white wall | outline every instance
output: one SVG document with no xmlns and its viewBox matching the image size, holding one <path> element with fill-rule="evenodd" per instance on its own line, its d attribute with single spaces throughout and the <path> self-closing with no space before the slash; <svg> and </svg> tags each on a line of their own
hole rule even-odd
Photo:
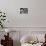
<svg viewBox="0 0 46 46">
<path fill-rule="evenodd" d="M 27 22 L 24 18 L 26 17 L 26 19 L 29 18 L 30 18 L 25 16 L 25 17 L 20 16 L 20 17 L 18 16 L 19 15 L 19 9 L 21 8 L 22 5 L 23 7 L 28 7 L 27 3 L 28 4 L 29 1 L 27 0 L 26 4 L 24 3 L 24 1 L 20 0 L 18 1 L 18 0 L 7 0 L 7 1 L 6 0 L 1 0 L 0 4 L 1 4 L 1 8 L 0 9 L 2 9 L 5 10 L 7 12 L 7 16 L 8 16 L 9 24 L 6 26 L 15 27 L 15 24 L 16 26 L 19 26 L 19 25 L 21 26 L 20 23 L 23 23 L 21 22 L 22 20 L 25 23 L 24 20 Z M 20 3 L 22 1 L 23 3 Z M 20 20 L 19 18 L 21 18 Z M 25 4 L 25 6 L 24 5 Z M 19 21 L 19 23 L 18 22 Z M 24 3 L 24 4 L 23 4 Z M 27 6 L 26 5 L 27 5 Z M 23 18 L 23 19 L 22 18 Z M 24 20 L 23 19 L 24 19 Z M 29 19 L 30 20 L 30 19 Z M 24 25 L 24 24 L 23 25 Z"/>
<path fill-rule="evenodd" d="M 42 27 L 46 26 L 46 23 L 45 25 L 46 21 L 45 22 L 46 18 L 46 4 L 45 6 L 46 2 L 45 4 L 46 0 L 35 0 L 35 1 L 32 7 L 33 8 L 32 11 L 32 26 L 42 26 L 40 27 L 44 26 Z"/>
<path fill-rule="evenodd" d="M 0 9 L 3 11 L 5 11 L 8 19 L 8 23 L 6 25 L 9 27 L 24 27 L 22 26 L 27 27 L 46 27 L 46 0 L 0 0 Z M 19 11 L 19 9 L 22 8 L 28 8 L 29 10 L 29 14 L 28 15 L 24 15 L 24 16 L 19 14 L 20 9 Z"/>
<path fill-rule="evenodd" d="M 27 35 L 28 31 L 30 34 L 31 31 L 46 31 L 46 0 L 0 0 L 0 9 L 5 12 L 6 12 L 7 17 L 8 21 L 6 24 L 7 27 L 14 27 L 10 30 L 14 31 L 12 30 L 16 31 L 20 31 L 20 35 L 22 35 L 26 33 Z M 28 15 L 24 15 L 24 16 L 19 14 L 20 9 L 19 11 L 19 9 L 22 8 L 28 8 L 29 10 L 29 14 Z M 13 28 L 15 27 L 21 27 L 19 28 Z M 16 33 L 16 35 L 18 39 L 18 35 Z M 24 32 L 23 33 L 23 31 L 24 31 Z M 25 33 L 25 31 L 26 31 L 26 32 Z M 45 33 L 46 33 L 46 32 L 45 32 Z"/>
</svg>

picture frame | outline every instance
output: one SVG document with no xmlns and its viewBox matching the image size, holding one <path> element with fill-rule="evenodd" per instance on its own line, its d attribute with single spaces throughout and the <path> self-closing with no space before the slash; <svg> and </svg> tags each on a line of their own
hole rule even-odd
<svg viewBox="0 0 46 46">
<path fill-rule="evenodd" d="M 20 8 L 20 14 L 28 14 L 28 8 Z"/>
</svg>

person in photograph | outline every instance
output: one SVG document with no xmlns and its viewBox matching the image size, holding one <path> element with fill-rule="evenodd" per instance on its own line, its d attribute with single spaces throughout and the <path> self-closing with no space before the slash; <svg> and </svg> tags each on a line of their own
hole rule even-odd
<svg viewBox="0 0 46 46">
<path fill-rule="evenodd" d="M 20 8 L 20 14 L 24 14 L 24 9 L 22 8 Z"/>
</svg>

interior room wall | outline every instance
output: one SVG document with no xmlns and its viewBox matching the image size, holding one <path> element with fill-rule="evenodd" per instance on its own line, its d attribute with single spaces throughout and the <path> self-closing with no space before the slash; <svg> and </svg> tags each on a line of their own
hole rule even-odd
<svg viewBox="0 0 46 46">
<path fill-rule="evenodd" d="M 11 26 L 13 30 L 18 31 L 22 31 L 21 34 L 22 32 L 21 36 L 22 35 L 26 33 L 23 33 L 23 31 L 27 31 L 26 34 L 29 32 L 32 31 L 46 31 L 46 0 L 0 0 L 0 10 L 3 10 L 1 11 L 6 12 L 7 20 L 7 22 L 5 24 L 6 27 L 11 28 Z M 20 13 L 20 8 L 28 8 L 29 10 L 29 14 L 25 15 L 20 15 L 19 11 Z M 17 33 L 16 36 L 18 36 Z M 17 26 L 18 28 L 16 28 Z M 21 27 L 22 27 L 23 28 L 21 28 Z M 16 44 L 18 46 L 17 44 L 19 43 Z M 19 45 L 20 45 L 21 44 L 19 44 Z M 20 28 L 19 28 L 19 27 L 20 27 Z"/>
<path fill-rule="evenodd" d="M 8 27 L 46 27 L 46 7 L 45 3 L 46 5 L 46 0 L 6 0 L 8 1 L 4 0 L 0 0 L 0 8 L 1 10 L 6 12 L 7 17 L 8 21 L 6 25 Z M 29 14 L 25 15 L 20 15 L 19 11 L 20 13 L 20 8 L 28 8 L 29 10 Z"/>
</svg>

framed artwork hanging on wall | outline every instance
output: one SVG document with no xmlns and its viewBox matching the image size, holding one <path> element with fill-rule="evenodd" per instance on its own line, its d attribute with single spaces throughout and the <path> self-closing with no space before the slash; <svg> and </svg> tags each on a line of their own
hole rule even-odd
<svg viewBox="0 0 46 46">
<path fill-rule="evenodd" d="M 28 8 L 20 8 L 20 14 L 28 14 Z"/>
</svg>

